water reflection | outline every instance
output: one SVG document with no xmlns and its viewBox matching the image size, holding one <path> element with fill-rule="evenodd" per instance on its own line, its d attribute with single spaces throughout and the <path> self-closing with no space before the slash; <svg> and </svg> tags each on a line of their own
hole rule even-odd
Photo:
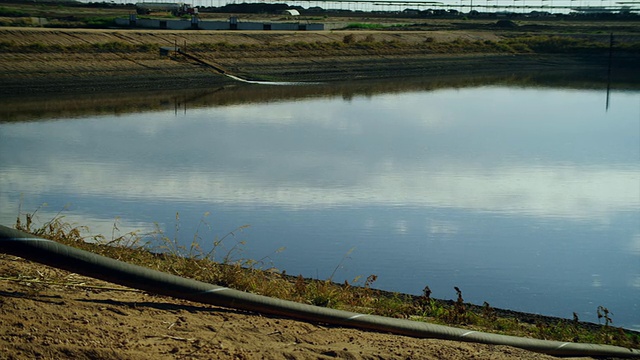
<svg viewBox="0 0 640 360">
<path fill-rule="evenodd" d="M 640 194 L 638 169 L 632 149 L 637 146 L 637 135 L 624 130 L 633 124 L 626 119 L 603 121 L 603 113 L 592 109 L 574 117 L 563 113 L 565 107 L 573 109 L 589 104 L 591 94 L 565 92 L 547 95 L 543 92 L 485 87 L 467 91 L 451 90 L 403 95 L 401 104 L 396 96 L 384 95 L 372 99 L 360 98 L 347 103 L 339 99 L 307 100 L 297 102 L 196 109 L 179 121 L 169 112 L 122 115 L 116 125 L 112 119 L 83 120 L 67 127 L 57 123 L 19 124 L 2 128 L 8 147 L 14 141 L 39 143 L 39 148 L 3 159 L 5 178 L 12 183 L 42 191 L 57 183 L 60 192 L 98 195 L 111 192 L 125 198 L 153 199 L 166 197 L 188 201 L 214 201 L 251 206 L 278 205 L 292 208 L 377 205 L 434 206 L 531 215 L 605 220 L 612 212 L 637 210 Z M 20 180 L 25 162 L 38 169 L 47 169 Z M 55 167 L 47 154 L 52 148 L 56 149 Z"/>
<path fill-rule="evenodd" d="M 391 290 L 418 293 L 427 283 L 438 297 L 451 297 L 452 286 L 460 286 L 470 301 L 567 317 L 575 311 L 585 315 L 601 304 L 626 315 L 616 323 L 630 327 L 640 324 L 638 275 L 640 271 L 639 219 L 640 197 L 639 137 L 640 113 L 637 91 L 613 91 L 616 105 L 605 112 L 601 91 L 578 89 L 485 86 L 390 93 L 352 92 L 346 101 L 342 95 L 301 95 L 292 100 L 249 103 L 212 96 L 224 104 L 195 106 L 179 113 L 172 109 L 85 117 L 76 120 L 4 123 L 0 125 L 0 221 L 13 223 L 22 192 L 25 209 L 31 210 L 43 202 L 49 203 L 54 212 L 70 202 L 73 220 L 108 227 L 118 215 L 127 226 L 152 229 L 154 221 L 171 230 L 177 210 L 187 230 L 195 228 L 203 213 L 212 211 L 217 229 L 230 230 L 247 223 L 252 225 L 247 256 L 259 258 L 284 245 L 288 250 L 274 264 L 290 272 L 326 278 L 349 250 L 356 248 L 338 275 L 350 281 L 358 275 L 378 274 L 378 286 Z"/>
<path fill-rule="evenodd" d="M 595 72 L 584 73 L 552 72 L 511 75 L 507 74 L 499 75 L 436 77 L 403 79 L 399 81 L 374 81 L 322 84 L 308 84 L 304 86 L 278 86 L 274 87 L 231 85 L 206 89 L 186 89 L 182 91 L 157 91 L 111 94 L 107 96 L 96 96 L 92 94 L 82 94 L 70 96 L 24 97 L 19 98 L 9 97 L 0 98 L 0 122 L 79 117 L 93 115 L 117 115 L 138 112 L 173 110 L 175 114 L 202 107 L 235 105 L 240 104 L 291 101 L 315 97 L 342 97 L 345 101 L 358 97 L 369 97 L 379 94 L 401 93 L 415 91 L 431 91 L 441 89 L 462 88 L 493 85 L 511 87 L 581 89 L 600 90 L 606 88 L 611 91 L 632 91 L 640 86 L 640 75 L 617 68 L 614 78 L 605 80 Z"/>
</svg>

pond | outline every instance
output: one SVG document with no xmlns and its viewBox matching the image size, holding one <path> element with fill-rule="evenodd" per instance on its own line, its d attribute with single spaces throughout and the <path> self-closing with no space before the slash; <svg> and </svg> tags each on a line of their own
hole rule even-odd
<svg viewBox="0 0 640 360">
<path fill-rule="evenodd" d="M 215 240 L 233 232 L 215 252 L 221 258 L 260 260 L 256 266 L 286 270 L 287 274 L 363 284 L 367 276 L 377 274 L 376 288 L 418 295 L 428 285 L 436 298 L 455 299 L 454 286 L 461 288 L 465 301 L 520 311 L 570 318 L 574 312 L 584 321 L 598 322 L 596 310 L 599 305 L 610 309 L 614 325 L 640 330 L 640 88 L 612 86 L 609 95 L 601 85 L 546 86 L 505 79 L 500 81 L 415 82 L 401 86 L 370 84 L 300 87 L 239 86 L 186 94 L 132 94 L 129 98 L 45 101 L 31 99 L 5 106 L 0 125 L 0 224 L 14 225 L 17 214 L 36 211 L 41 222 L 60 214 L 66 220 L 111 238 L 115 222 L 121 234 L 131 230 L 152 231 L 157 228 L 186 246 L 196 237 L 207 252 Z"/>
</svg>

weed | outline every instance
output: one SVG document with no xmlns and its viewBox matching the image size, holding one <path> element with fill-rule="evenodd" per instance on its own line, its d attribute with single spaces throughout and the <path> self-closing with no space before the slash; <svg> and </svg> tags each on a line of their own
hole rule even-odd
<svg viewBox="0 0 640 360">
<path fill-rule="evenodd" d="M 422 296 L 419 297 L 416 302 L 416 306 L 420 309 L 424 316 L 428 316 L 430 312 L 432 304 L 432 301 L 431 296 L 432 292 L 428 285 L 423 288 Z"/>
<path fill-rule="evenodd" d="M 328 279 L 329 281 L 333 281 L 333 279 L 336 273 L 339 269 L 343 267 L 345 260 L 350 259 L 349 255 L 356 249 L 351 247 L 343 257 L 342 259 L 334 269 Z"/>
<path fill-rule="evenodd" d="M 467 313 L 466 308 L 464 301 L 461 290 L 457 287 L 453 287 L 456 292 L 457 296 L 456 302 L 455 300 L 453 307 L 449 313 L 448 320 L 454 323 L 469 323 L 471 319 L 470 313 Z"/>
<path fill-rule="evenodd" d="M 609 314 L 613 315 L 613 313 L 610 313 L 609 309 L 600 305 L 597 309 L 597 315 L 599 323 L 603 318 L 605 321 L 605 327 L 607 327 L 613 322 Z"/>
<path fill-rule="evenodd" d="M 364 287 L 366 289 L 370 289 L 372 284 L 377 280 L 377 275 L 371 275 L 369 276 L 368 276 L 365 282 Z"/>
<path fill-rule="evenodd" d="M 482 316 L 487 320 L 491 322 L 495 322 L 498 318 L 495 309 L 492 308 L 489 303 L 485 301 L 483 304 L 482 309 Z"/>
<path fill-rule="evenodd" d="M 340 304 L 339 298 L 340 292 L 340 288 L 334 287 L 330 281 L 315 281 L 310 284 L 307 288 L 307 292 L 306 296 L 310 304 L 317 306 L 330 307 L 330 306 L 335 307 Z"/>
<path fill-rule="evenodd" d="M 305 280 L 302 276 L 303 275 L 299 275 L 296 279 L 294 285 L 295 294 L 296 294 L 301 298 L 303 297 L 306 292 L 307 288 L 307 284 Z"/>
<path fill-rule="evenodd" d="M 346 44 L 351 44 L 355 42 L 355 35 L 353 34 L 348 34 L 343 37 L 343 43 Z"/>
<path fill-rule="evenodd" d="M 398 318 L 408 318 L 415 314 L 415 309 L 412 303 L 406 295 L 402 295 L 395 293 L 391 296 L 387 296 L 379 298 L 377 302 L 376 307 L 375 314 L 382 316 Z"/>
<path fill-rule="evenodd" d="M 183 246 L 178 244 L 181 231 L 180 217 L 177 213 L 172 236 L 167 236 L 159 227 L 148 233 L 134 232 L 120 234 L 120 218 L 114 221 L 110 240 L 101 235 L 88 235 L 88 228 L 67 223 L 61 213 L 41 225 L 36 225 L 39 207 L 34 212 L 18 216 L 15 227 L 32 234 L 123 261 L 206 282 L 273 297 L 316 305 L 394 317 L 409 318 L 463 326 L 471 326 L 475 330 L 493 331 L 519 336 L 527 336 L 545 339 L 609 344 L 637 348 L 640 342 L 640 335 L 610 326 L 612 313 L 602 305 L 598 307 L 598 318 L 604 320 L 604 325 L 596 329 L 583 325 L 575 315 L 573 320 L 541 321 L 533 325 L 522 323 L 512 317 L 503 317 L 485 301 L 482 307 L 465 304 L 461 289 L 455 286 L 456 301 L 433 300 L 431 289 L 425 285 L 421 296 L 415 297 L 394 293 L 387 293 L 374 289 L 373 285 L 378 278 L 375 274 L 368 276 L 361 286 L 356 286 L 361 277 L 352 280 L 353 285 L 348 283 L 338 284 L 331 281 L 336 272 L 351 253 L 352 249 L 344 256 L 328 280 L 316 280 L 290 276 L 274 271 L 264 271 L 255 267 L 262 264 L 264 260 L 254 261 L 242 259 L 239 255 L 244 242 L 235 237 L 247 226 L 241 227 L 221 237 L 214 237 L 210 242 L 212 249 L 205 252 L 202 248 L 207 242 L 204 233 L 212 229 L 207 220 L 209 213 L 205 213 L 197 227 L 189 245 Z M 32 284 L 33 295 L 37 295 L 49 283 L 72 284 L 60 271 L 53 269 L 51 274 L 12 274 L 19 281 Z M 222 246 L 229 241 L 229 246 Z"/>
<path fill-rule="evenodd" d="M 425 286 L 425 288 L 423 288 L 423 298 L 428 301 L 430 300 L 430 297 L 432 293 L 431 288 L 430 290 L 429 286 Z"/>
</svg>

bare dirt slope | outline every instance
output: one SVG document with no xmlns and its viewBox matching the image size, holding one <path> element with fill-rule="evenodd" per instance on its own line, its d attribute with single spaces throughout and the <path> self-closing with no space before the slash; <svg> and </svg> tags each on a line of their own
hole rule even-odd
<svg viewBox="0 0 640 360">
<path fill-rule="evenodd" d="M 446 42 L 461 38 L 472 40 L 495 40 L 499 36 L 489 31 L 448 32 L 444 31 L 381 31 L 257 32 L 141 30 L 113 30 L 22 28 L 0 27 L 0 37 L 9 49 L 28 49 L 23 51 L 0 51 L 0 94 L 9 96 L 40 93 L 86 93 L 109 90 L 119 92 L 140 89 L 181 89 L 223 85 L 232 81 L 210 68 L 187 58 L 161 56 L 154 51 L 122 51 L 96 50 L 91 44 L 117 44 L 167 46 L 177 44 L 188 52 L 190 44 L 232 44 L 229 48 L 194 53 L 200 58 L 221 68 L 230 73 L 250 78 L 302 81 L 337 81 L 349 79 L 421 76 L 425 74 L 476 72 L 484 70 L 501 71 L 541 65 L 540 60 L 527 57 L 515 57 L 509 54 L 426 54 L 418 49 L 407 46 L 388 52 L 345 50 L 332 54 L 321 49 L 293 50 L 283 45 L 293 43 L 342 43 L 345 36 L 352 34 L 355 42 L 369 38 L 379 42 L 396 41 L 408 44 L 429 41 Z M 242 44 L 259 44 L 264 46 L 241 48 Z M 70 52 L 68 46 L 79 46 Z M 88 44 L 86 52 L 81 49 Z"/>
<path fill-rule="evenodd" d="M 0 27 L 0 96 L 15 97 L 29 95 L 90 94 L 110 92 L 119 93 L 140 90 L 164 90 L 210 88 L 231 84 L 235 81 L 220 74 L 220 70 L 246 79 L 284 81 L 333 82 L 375 79 L 481 75 L 485 74 L 506 75 L 537 73 L 603 72 L 609 58 L 604 54 L 552 54 L 470 51 L 456 44 L 456 39 L 493 43 L 513 33 L 478 25 L 471 29 L 392 31 L 343 30 L 339 31 L 194 31 L 119 29 L 80 29 Z M 192 56 L 160 56 L 158 47 L 177 45 Z M 431 51 L 416 45 L 426 43 L 440 44 L 441 50 Z M 635 68 L 636 56 L 627 60 L 627 67 Z M 361 43 L 378 44 L 374 46 L 357 46 Z M 615 59 L 619 62 L 624 59 L 617 55 Z M 347 41 L 354 46 L 342 46 Z M 450 44 L 455 50 L 448 51 Z"/>
<path fill-rule="evenodd" d="M 236 31 L 180 30 L 167 30 L 123 29 L 119 30 L 97 29 L 65 29 L 45 28 L 1 27 L 0 32 L 4 41 L 9 41 L 18 44 L 29 44 L 37 42 L 48 45 L 66 45 L 122 41 L 134 44 L 159 44 L 163 46 L 180 45 L 198 43 L 207 43 L 226 42 L 232 44 L 290 43 L 298 41 L 312 42 L 341 42 L 345 35 L 352 34 L 362 38 L 373 35 L 376 41 L 424 42 L 428 38 L 434 41 L 448 42 L 456 39 L 481 40 L 491 40 L 495 41 L 501 38 L 492 31 L 483 31 L 479 30 L 454 32 L 450 31 L 413 31 L 409 32 L 391 31 L 270 31 Z"/>
<path fill-rule="evenodd" d="M 204 43 L 214 44 L 221 43 L 235 45 L 273 45 L 274 49 L 281 45 L 299 42 L 312 43 L 340 43 L 346 35 L 353 34 L 355 40 L 361 40 L 369 36 L 378 41 L 400 41 L 404 43 L 424 42 L 427 37 L 435 41 L 447 42 L 460 37 L 476 40 L 494 40 L 498 37 L 490 32 L 455 33 L 443 31 L 417 32 L 378 31 L 334 32 L 330 31 L 310 32 L 275 31 L 265 32 L 210 31 L 134 30 L 20 28 L 2 27 L 0 31 L 0 38 L 11 45 L 32 46 L 35 50 L 25 53 L 0 52 L 0 78 L 29 78 L 46 76 L 56 78 L 72 76 L 79 78 L 84 76 L 121 75 L 127 74 L 132 76 L 152 71 L 160 73 L 180 75 L 201 70 L 188 63 L 177 62 L 154 53 L 142 52 L 96 52 L 84 53 L 80 51 L 40 52 L 36 49 L 41 46 L 58 46 L 63 47 L 113 43 L 123 43 L 133 45 L 150 44 L 160 46 L 170 46 L 177 45 L 187 52 L 190 45 Z M 287 50 L 282 53 L 278 51 L 247 52 L 233 50 L 212 52 L 206 60 L 222 62 L 222 65 L 236 66 L 244 64 L 245 68 L 258 67 L 265 62 L 277 62 L 279 67 L 283 66 L 283 58 L 287 57 L 286 65 L 294 63 L 309 54 Z M 312 64 L 317 55 L 312 54 L 307 62 Z M 369 59 L 376 56 L 369 54 L 356 54 Z M 335 63 L 337 59 L 330 59 Z"/>
<path fill-rule="evenodd" d="M 0 358 L 5 359 L 289 359 L 523 359 L 553 359 L 553 357 L 504 346 L 497 346 L 430 339 L 419 339 L 322 325 L 209 306 L 140 292 L 25 261 L 12 256 L 0 255 Z M 56 284 L 44 284 L 38 281 L 52 281 Z M 22 281 L 8 280 L 17 278 L 20 273 Z"/>
</svg>

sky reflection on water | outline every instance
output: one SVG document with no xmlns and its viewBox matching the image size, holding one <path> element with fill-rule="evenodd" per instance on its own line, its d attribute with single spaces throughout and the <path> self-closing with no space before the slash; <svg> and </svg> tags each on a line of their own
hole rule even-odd
<svg viewBox="0 0 640 360">
<path fill-rule="evenodd" d="M 52 214 L 70 203 L 67 217 L 109 234 L 115 217 L 121 217 L 123 228 L 152 230 L 154 221 L 171 231 L 178 211 L 187 242 L 205 212 L 211 212 L 212 232 L 221 233 L 248 223 L 246 257 L 260 258 L 270 254 L 274 265 L 291 273 L 326 278 L 337 268 L 335 281 L 376 274 L 378 287 L 417 294 L 428 284 L 437 297 L 454 298 L 453 286 L 459 286 L 470 302 L 567 317 L 575 310 L 583 320 L 596 321 L 595 310 L 601 304 L 614 311 L 616 324 L 640 329 L 640 104 L 638 92 L 614 92 L 610 110 L 606 113 L 602 91 L 538 89 L 491 86 L 362 96 L 316 98 L 191 109 L 184 113 L 168 111 L 93 117 L 73 120 L 0 124 L 0 221 L 13 224 L 22 193 L 22 209 L 29 212 L 45 201 Z M 281 254 L 271 254 L 282 245 L 287 249 Z"/>
</svg>

